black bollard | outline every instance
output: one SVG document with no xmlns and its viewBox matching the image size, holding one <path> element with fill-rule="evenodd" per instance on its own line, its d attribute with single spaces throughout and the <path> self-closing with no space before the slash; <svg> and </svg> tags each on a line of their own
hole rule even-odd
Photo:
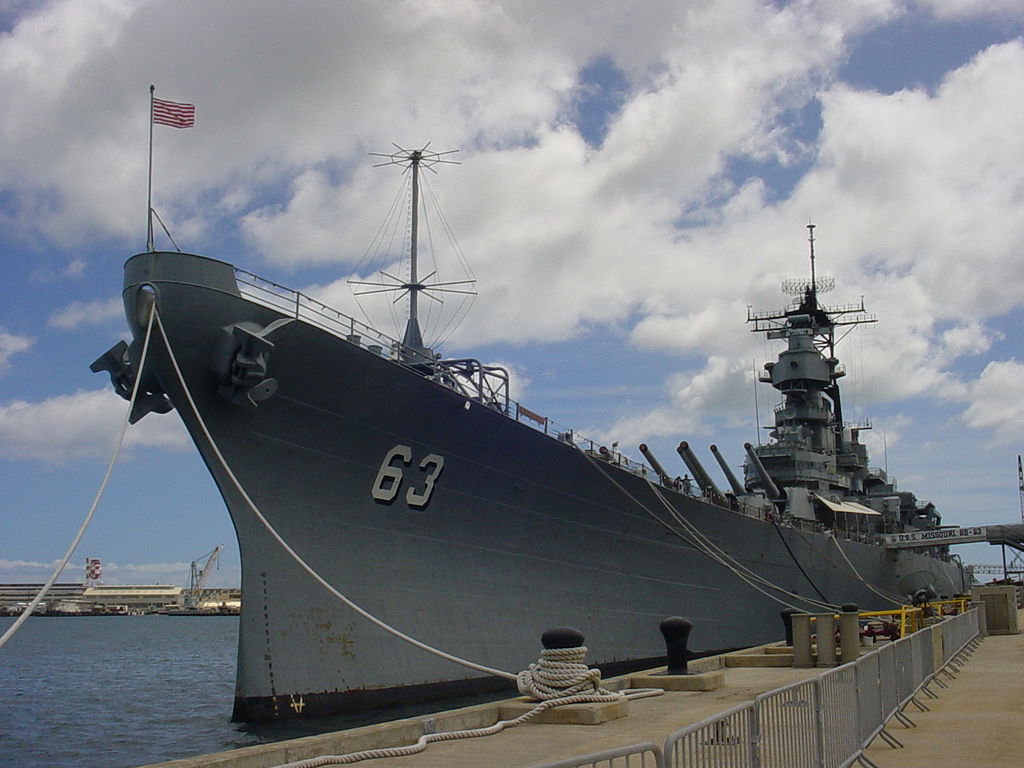
<svg viewBox="0 0 1024 768">
<path fill-rule="evenodd" d="M 793 608 L 787 608 L 779 612 L 784 625 L 785 635 L 785 645 L 792 648 L 793 642 L 793 637 L 792 616 L 802 612 Z"/>
<path fill-rule="evenodd" d="M 678 617 L 670 617 L 661 622 L 660 629 L 666 643 L 667 657 L 667 675 L 687 675 L 688 638 L 693 626 L 692 622 L 684 618 Z"/>
<path fill-rule="evenodd" d="M 543 632 L 541 640 L 544 648 L 550 650 L 554 649 L 575 648 L 583 646 L 585 638 L 581 632 L 571 627 L 556 627 Z"/>
</svg>

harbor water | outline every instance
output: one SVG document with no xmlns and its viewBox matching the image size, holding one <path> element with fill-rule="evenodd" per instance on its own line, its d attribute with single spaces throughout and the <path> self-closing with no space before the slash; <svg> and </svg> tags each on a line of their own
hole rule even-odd
<svg viewBox="0 0 1024 768">
<path fill-rule="evenodd" d="M 254 724 L 230 723 L 234 686 L 238 618 L 230 616 L 200 617 L 149 615 L 144 616 L 32 617 L 0 651 L 0 767 L 5 768 L 60 768 L 85 765 L 123 768 L 353 727 L 438 709 L 436 704 L 300 721 Z M 0 634 L 13 623 L 14 618 L 0 618 Z M 464 699 L 445 703 L 445 707 L 476 702 Z"/>
</svg>

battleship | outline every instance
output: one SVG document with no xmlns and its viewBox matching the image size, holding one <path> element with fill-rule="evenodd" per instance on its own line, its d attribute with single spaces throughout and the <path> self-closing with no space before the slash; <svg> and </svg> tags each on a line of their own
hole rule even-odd
<svg viewBox="0 0 1024 768">
<path fill-rule="evenodd" d="M 861 304 L 827 308 L 819 300 L 828 280 L 815 276 L 811 228 L 811 276 L 785 285 L 793 300 L 785 310 L 747 314 L 751 329 L 787 344 L 759 378 L 782 396 L 767 443 L 747 446 L 742 481 L 715 447 L 726 481 L 720 488 L 687 442 L 678 444 L 687 477 L 672 476 L 647 445 L 639 446 L 644 464 L 563 428 L 512 400 L 507 370 L 469 358 L 448 359 L 424 345 L 415 310 L 417 295 L 431 288 L 415 271 L 399 286 L 410 295 L 410 313 L 401 342 L 306 295 L 219 260 L 179 251 L 148 250 L 127 259 L 122 297 L 133 341 L 118 343 L 93 364 L 93 371 L 109 371 L 115 390 L 128 400 L 138 383 L 131 419 L 176 410 L 219 488 L 238 537 L 245 599 L 240 618 L 234 720 L 257 720 L 309 716 L 494 688 L 508 682 L 442 658 L 381 628 L 383 623 L 423 643 L 492 669 L 517 671 L 536 659 L 539 635 L 549 627 L 571 625 L 586 635 L 590 662 L 612 672 L 656 666 L 665 652 L 657 626 L 668 615 L 690 617 L 696 652 L 738 648 L 778 639 L 780 610 L 789 604 L 806 610 L 856 602 L 862 609 L 887 608 L 921 591 L 947 597 L 969 590 L 970 576 L 942 542 L 914 549 L 885 547 L 884 535 L 940 528 L 938 511 L 872 467 L 858 427 L 844 422 L 838 381 L 845 373 L 836 356 L 836 328 L 873 320 Z M 435 156 L 419 149 L 401 155 L 415 184 L 421 164 Z M 324 584 L 345 595 L 348 602 L 337 601 Z"/>
</svg>

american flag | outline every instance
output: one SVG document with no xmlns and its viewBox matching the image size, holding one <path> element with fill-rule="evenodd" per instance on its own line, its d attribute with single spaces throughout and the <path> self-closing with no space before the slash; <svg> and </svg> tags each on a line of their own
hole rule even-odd
<svg viewBox="0 0 1024 768">
<path fill-rule="evenodd" d="M 154 98 L 152 102 L 153 123 L 179 128 L 189 128 L 195 126 L 195 104 L 181 103 Z"/>
</svg>

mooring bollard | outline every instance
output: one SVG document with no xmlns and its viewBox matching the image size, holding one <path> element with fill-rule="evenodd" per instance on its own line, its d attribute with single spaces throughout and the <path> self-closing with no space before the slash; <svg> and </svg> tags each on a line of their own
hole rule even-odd
<svg viewBox="0 0 1024 768">
<path fill-rule="evenodd" d="M 793 666 L 797 668 L 809 668 L 814 666 L 811 648 L 811 632 L 810 628 L 811 614 L 798 613 L 791 616 L 793 635 Z"/>
<path fill-rule="evenodd" d="M 842 606 L 843 610 L 839 617 L 840 653 L 840 662 L 844 664 L 856 660 L 859 655 L 860 641 L 859 630 L 859 610 L 856 604 L 849 603 Z"/>
<path fill-rule="evenodd" d="M 580 631 L 570 627 L 556 627 L 547 630 L 542 634 L 541 641 L 544 648 L 550 650 L 554 649 L 575 648 L 584 646 L 585 637 Z"/>
<path fill-rule="evenodd" d="M 785 646 L 793 647 L 793 628 L 792 617 L 795 615 L 800 613 L 800 611 L 794 608 L 787 608 L 779 612 L 784 625 Z"/>
<path fill-rule="evenodd" d="M 661 622 L 660 629 L 666 645 L 667 659 L 667 675 L 688 675 L 687 663 L 688 649 L 687 650 L 688 638 L 693 626 L 692 622 L 682 617 L 670 617 Z"/>
<path fill-rule="evenodd" d="M 833 613 L 815 614 L 816 624 L 817 650 L 817 667 L 830 667 L 836 665 L 835 623 Z"/>
</svg>

